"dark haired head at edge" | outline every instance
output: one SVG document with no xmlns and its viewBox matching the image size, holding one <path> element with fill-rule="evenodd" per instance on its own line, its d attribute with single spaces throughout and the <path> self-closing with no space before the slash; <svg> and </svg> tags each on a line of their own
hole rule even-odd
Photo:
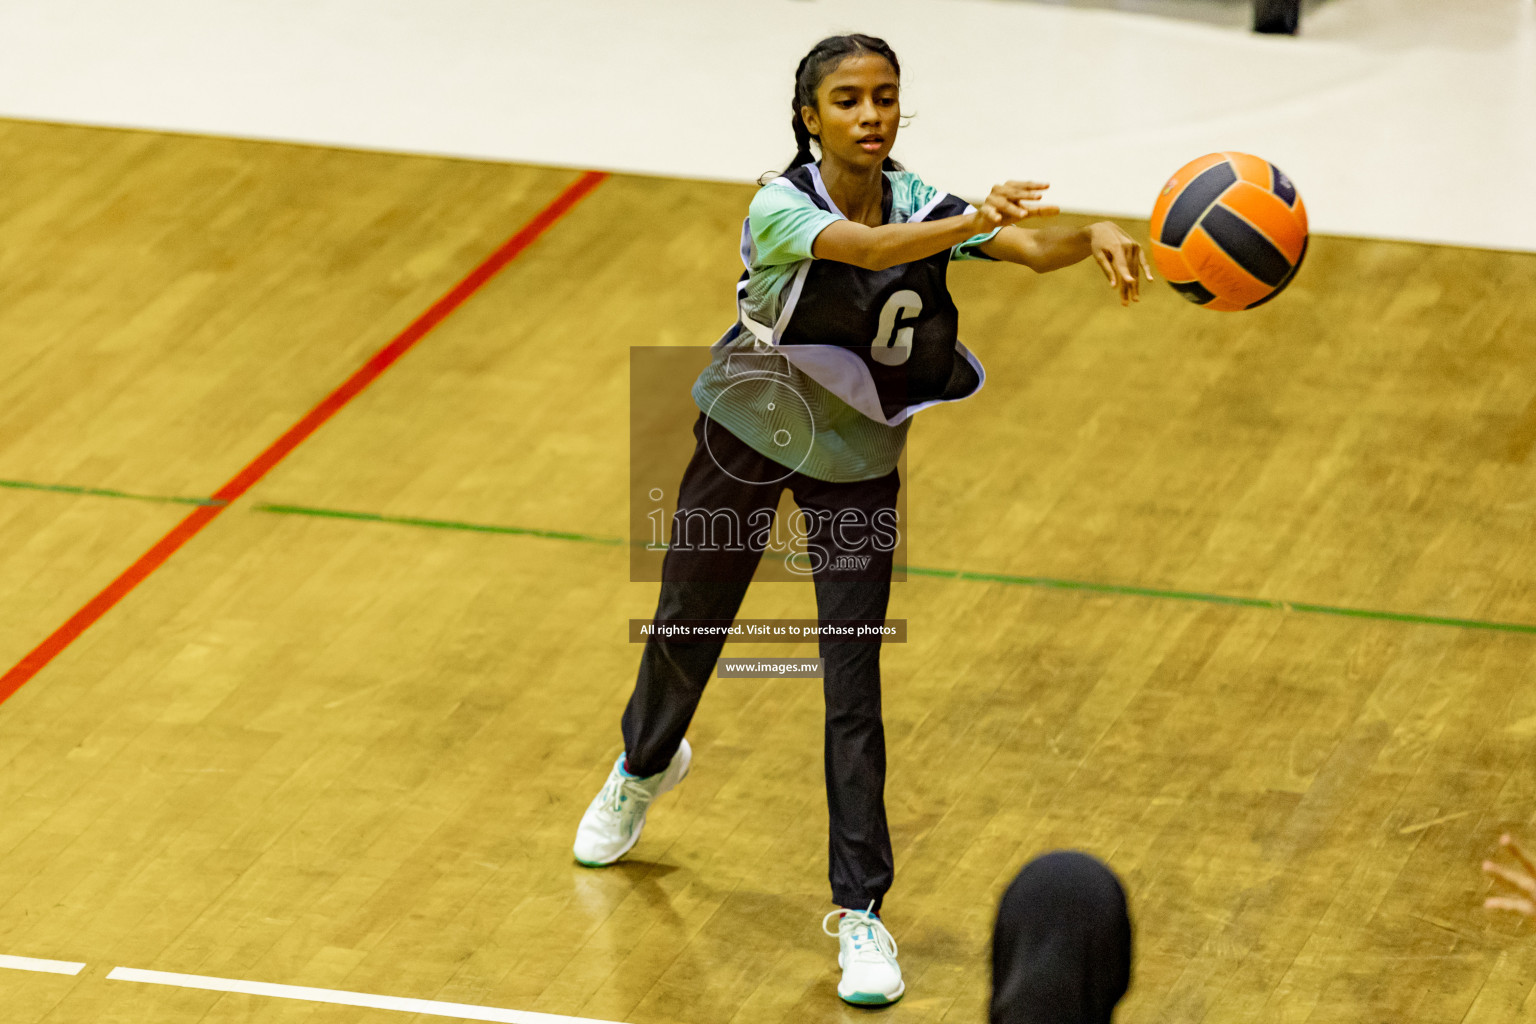
<svg viewBox="0 0 1536 1024">
<path fill-rule="evenodd" d="M 990 1007 L 990 1024 L 1110 1024 L 1114 1008 L 1129 988 L 1132 932 L 1124 890 L 1114 874 L 1093 856 L 1073 851 L 1057 851 L 1035 858 L 1019 872 L 1001 899 L 993 937 L 993 990 Z"/>
</svg>

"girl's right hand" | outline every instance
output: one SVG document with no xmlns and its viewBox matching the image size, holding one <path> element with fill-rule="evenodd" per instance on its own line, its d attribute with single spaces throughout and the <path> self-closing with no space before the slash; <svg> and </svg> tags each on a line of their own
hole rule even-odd
<svg viewBox="0 0 1536 1024">
<path fill-rule="evenodd" d="M 973 214 L 973 221 L 977 235 L 1033 217 L 1043 217 L 1052 216 L 1060 212 L 1058 207 L 1038 204 L 1049 184 L 1045 183 L 1010 181 L 993 186 L 988 196 Z"/>
</svg>

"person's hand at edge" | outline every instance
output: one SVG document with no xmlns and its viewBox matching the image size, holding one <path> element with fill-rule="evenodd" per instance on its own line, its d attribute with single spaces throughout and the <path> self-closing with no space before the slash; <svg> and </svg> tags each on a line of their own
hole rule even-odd
<svg viewBox="0 0 1536 1024">
<path fill-rule="evenodd" d="M 1525 870 L 1521 871 L 1500 864 L 1492 860 L 1483 860 L 1482 868 L 1485 873 L 1520 890 L 1523 896 L 1491 896 L 1484 900 L 1484 908 L 1513 911 L 1529 918 L 1536 918 L 1536 864 L 1507 832 L 1500 837 L 1500 846 L 1511 853 Z"/>
</svg>

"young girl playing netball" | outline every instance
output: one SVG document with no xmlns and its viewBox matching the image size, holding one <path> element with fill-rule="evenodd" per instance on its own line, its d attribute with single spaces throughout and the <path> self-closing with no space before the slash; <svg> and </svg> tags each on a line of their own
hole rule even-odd
<svg viewBox="0 0 1536 1024">
<path fill-rule="evenodd" d="M 932 404 L 966 398 L 983 384 L 982 365 L 956 338 L 958 315 L 944 283 L 949 260 L 978 258 L 1019 263 L 1041 273 L 1094 257 L 1125 305 L 1136 299 L 1144 266 L 1138 245 L 1116 225 L 1104 221 L 1082 229 L 1022 229 L 1017 222 L 1058 212 L 1039 204 L 1044 184 L 1010 182 L 994 187 L 979 209 L 931 187 L 890 159 L 900 119 L 898 58 L 882 40 L 860 34 L 823 39 L 798 65 L 793 105 L 797 153 L 787 170 L 757 192 L 744 225 L 738 322 L 715 345 L 715 358 L 694 385 L 696 451 L 683 475 L 654 623 L 733 619 L 761 557 L 767 531 L 742 532 L 720 546 L 715 525 L 769 523 L 786 486 L 800 508 L 820 621 L 884 621 L 890 586 L 898 460 L 913 413 Z M 838 923 L 841 999 L 880 1006 L 904 993 L 896 946 L 878 914 L 894 872 L 883 798 L 885 766 L 878 642 L 821 637 L 826 708 L 825 767 L 830 821 L 829 874 Z M 650 638 L 644 647 L 635 689 L 621 720 L 625 749 L 577 828 L 574 857 L 587 866 L 611 865 L 638 841 L 650 803 L 687 776 L 692 752 L 684 736 L 723 644 Z M 694 544 L 679 526 L 686 510 L 704 511 L 710 525 L 703 544 Z M 742 372 L 755 361 L 779 364 L 767 372 Z"/>
</svg>

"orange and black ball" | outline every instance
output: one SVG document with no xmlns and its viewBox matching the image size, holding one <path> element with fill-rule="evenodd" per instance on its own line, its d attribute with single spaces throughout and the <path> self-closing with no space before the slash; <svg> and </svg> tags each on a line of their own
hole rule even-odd
<svg viewBox="0 0 1536 1024">
<path fill-rule="evenodd" d="M 1300 196 L 1291 180 L 1270 162 L 1250 154 L 1227 152 L 1205 155 L 1185 165 L 1166 183 L 1153 208 L 1150 227 L 1153 260 L 1167 281 L 1188 300 L 1211 310 L 1232 311 L 1249 309 L 1268 301 L 1290 284 L 1304 258 L 1308 240 L 1307 214 Z"/>
</svg>

